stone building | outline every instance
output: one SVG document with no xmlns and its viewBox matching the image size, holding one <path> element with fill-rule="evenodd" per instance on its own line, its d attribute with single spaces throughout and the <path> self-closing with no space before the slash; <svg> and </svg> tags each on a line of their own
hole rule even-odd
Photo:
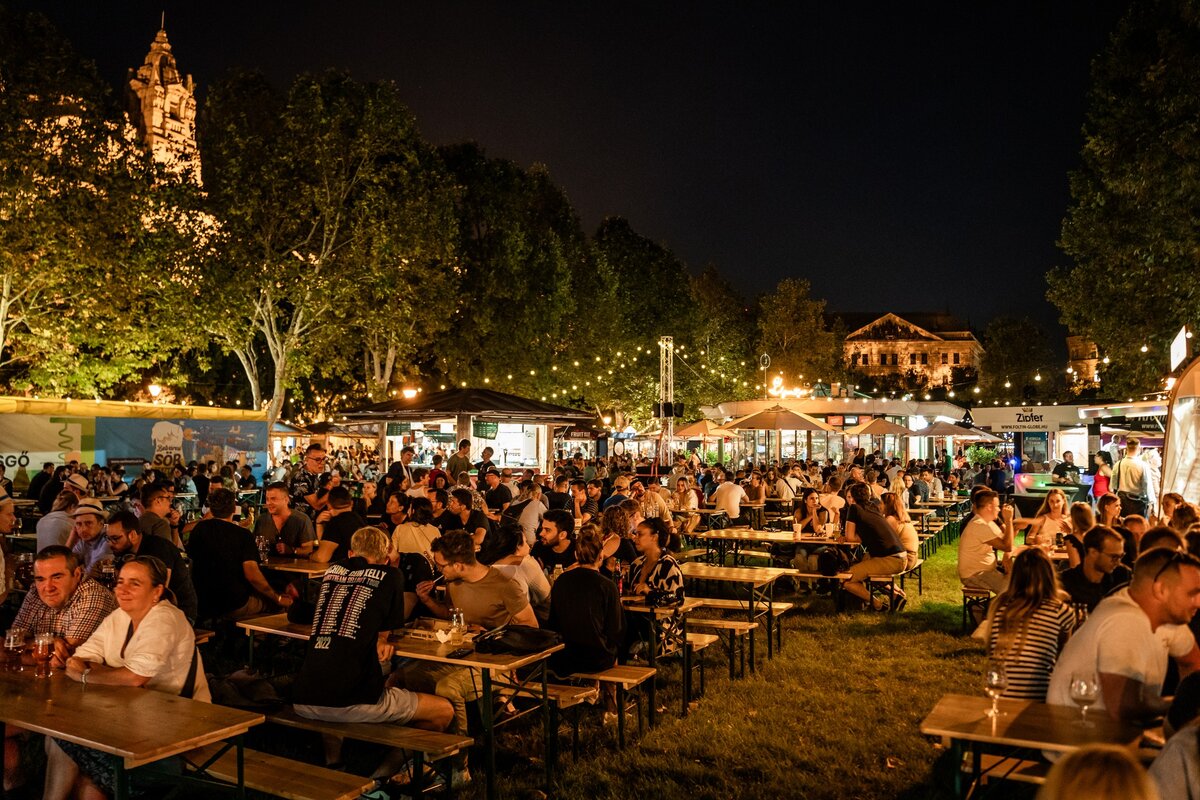
<svg viewBox="0 0 1200 800">
<path fill-rule="evenodd" d="M 141 66 L 128 71 L 126 91 L 128 113 L 140 139 L 160 162 L 180 171 L 190 172 L 197 181 L 200 177 L 200 160 L 196 140 L 195 120 L 196 116 L 195 85 L 191 75 L 183 76 L 179 71 L 164 29 L 159 29 Z"/>
<path fill-rule="evenodd" d="M 1077 335 L 1068 335 L 1066 339 L 1068 354 L 1068 385 L 1075 388 L 1084 388 L 1099 384 L 1099 368 L 1100 362 L 1097 345 L 1092 341 Z"/>
<path fill-rule="evenodd" d="M 876 378 L 894 375 L 903 376 L 910 372 L 922 378 L 927 386 L 951 385 L 954 369 L 970 368 L 978 372 L 985 349 L 966 323 L 948 314 L 937 313 L 838 314 L 847 332 L 844 344 L 844 355 L 847 367 L 853 372 Z"/>
</svg>

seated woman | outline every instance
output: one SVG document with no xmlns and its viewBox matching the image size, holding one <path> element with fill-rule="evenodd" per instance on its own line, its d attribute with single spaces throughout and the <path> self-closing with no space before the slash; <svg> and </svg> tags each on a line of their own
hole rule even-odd
<svg viewBox="0 0 1200 800">
<path fill-rule="evenodd" d="M 151 556 L 136 556 L 121 565 L 115 592 L 118 606 L 66 662 L 66 675 L 80 683 L 137 687 L 212 702 L 192 628 L 181 611 L 165 598 L 168 570 L 163 561 Z M 112 796 L 114 789 L 111 756 L 76 744 L 56 739 L 47 739 L 48 764 L 44 797 L 50 800 L 63 800 L 75 793 L 84 797 Z"/>
<path fill-rule="evenodd" d="M 535 559 L 529 558 L 530 547 L 519 524 L 506 519 L 493 534 L 486 539 L 478 558 L 481 563 L 489 564 L 521 586 L 525 590 L 540 624 L 549 618 L 551 589 L 550 583 Z"/>
<path fill-rule="evenodd" d="M 1120 498 L 1114 493 L 1106 493 L 1097 497 L 1096 506 L 1096 516 L 1097 524 L 1114 528 L 1122 525 Z"/>
<path fill-rule="evenodd" d="M 1042 548 L 1030 547 L 1020 551 L 1010 562 L 1009 586 L 993 600 L 988 616 L 987 647 L 989 656 L 1003 661 L 1009 682 L 1003 697 L 1045 702 L 1051 673 L 1063 646 L 1075 628 L 1076 615 L 1060 588 L 1052 561 Z"/>
<path fill-rule="evenodd" d="M 1062 489 L 1052 488 L 1047 493 L 1034 517 L 1030 519 L 1020 518 L 1013 520 L 1014 529 L 1019 529 L 1027 526 L 1025 544 L 1033 546 L 1054 547 L 1058 536 L 1069 534 L 1071 530 L 1071 524 L 1068 515 L 1068 500 Z"/>
<path fill-rule="evenodd" d="M 919 559 L 919 549 L 920 541 L 917 531 L 899 497 L 895 494 L 889 492 L 884 494 L 881 499 L 885 518 L 893 527 L 906 551 L 907 557 L 906 569 L 911 570 L 916 564 Z"/>
<path fill-rule="evenodd" d="M 624 502 L 605 509 L 601 514 L 599 529 L 602 538 L 603 572 L 611 577 L 616 575 L 618 562 L 622 565 L 628 565 L 635 559 L 637 554 L 631 534 L 629 514 L 624 507 Z"/>
<path fill-rule="evenodd" d="M 820 503 L 820 494 L 815 488 L 803 487 L 793 503 L 793 531 L 798 524 L 801 534 L 818 535 L 822 533 L 824 524 L 829 520 L 829 512 Z M 771 548 L 772 556 L 789 562 L 796 568 L 806 572 L 816 572 L 815 551 L 821 547 L 809 548 L 785 544 L 773 544 Z"/>
<path fill-rule="evenodd" d="M 440 531 L 433 523 L 433 513 L 431 501 L 423 497 L 410 498 L 408 513 L 404 521 L 394 526 L 391 532 L 391 542 L 395 553 L 429 553 L 432 541 L 440 536 Z M 395 495 L 397 503 L 402 495 Z M 389 499 L 389 506 L 393 503 Z"/>
<path fill-rule="evenodd" d="M 670 507 L 675 516 L 677 527 L 681 535 L 692 535 L 700 520 L 699 513 L 694 513 L 699 508 L 697 494 L 690 487 L 687 477 L 679 477 L 676 483 L 676 490 L 671 496 Z"/>
<path fill-rule="evenodd" d="M 640 521 L 636 528 L 635 546 L 641 555 L 632 562 L 625 585 L 626 594 L 647 596 L 653 592 L 660 597 L 666 596 L 682 601 L 684 597 L 684 584 L 682 572 L 677 561 L 670 555 L 667 549 L 670 539 L 670 530 L 661 519 L 651 518 Z M 632 645 L 649 637 L 650 629 L 646 614 L 632 614 L 628 620 L 627 644 Z M 662 619 L 659 624 L 668 626 L 674 623 L 669 619 Z"/>
<path fill-rule="evenodd" d="M 613 667 L 622 640 L 624 621 L 615 583 L 599 573 L 603 539 L 599 527 L 589 525 L 584 527 L 575 543 L 577 567 L 563 573 L 555 582 L 550 594 L 550 613 L 547 627 L 562 635 L 565 647 L 551 656 L 550 667 L 557 675 L 566 676 L 579 672 L 596 672 Z"/>
<path fill-rule="evenodd" d="M 1090 504 L 1082 502 L 1076 502 L 1071 505 L 1068 513 L 1071 529 L 1069 533 L 1063 538 L 1068 554 L 1068 567 L 1074 567 L 1081 563 L 1085 550 L 1083 543 L 1083 536 L 1097 524 Z"/>
</svg>

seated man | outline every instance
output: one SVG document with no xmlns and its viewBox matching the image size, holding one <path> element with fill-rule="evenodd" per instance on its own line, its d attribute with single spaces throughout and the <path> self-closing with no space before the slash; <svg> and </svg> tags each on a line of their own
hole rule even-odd
<svg viewBox="0 0 1200 800">
<path fill-rule="evenodd" d="M 723 511 L 727 517 L 731 526 L 742 526 L 751 524 L 749 519 L 741 514 L 741 503 L 749 502 L 744 488 L 730 477 L 724 470 L 716 469 L 718 483 L 712 494 L 710 501 L 717 511 Z"/>
<path fill-rule="evenodd" d="M 434 581 L 427 581 L 417 585 L 417 595 L 427 608 L 438 617 L 449 618 L 451 607 L 461 609 L 468 626 L 476 630 L 488 630 L 510 623 L 538 627 L 537 619 L 527 593 L 521 586 L 493 567 L 481 564 L 476 560 L 474 539 L 464 531 L 449 531 L 432 543 L 432 557 L 446 584 L 447 598 L 445 602 L 433 596 Z M 432 692 L 450 701 L 454 707 L 457 733 L 465 733 L 467 729 L 466 703 L 477 699 L 481 679 L 476 670 L 432 662 L 414 661 L 405 666 L 404 684 L 415 691 Z"/>
<path fill-rule="evenodd" d="M 903 571 L 907 564 L 907 553 L 895 530 L 884 516 L 876 510 L 873 492 L 866 483 L 855 483 L 850 488 L 847 495 L 849 503 L 843 539 L 848 542 L 861 542 L 867 552 L 867 557 L 850 567 L 849 571 L 851 578 L 843 584 L 843 589 L 867 603 L 873 602 L 869 590 L 865 584 L 868 577 L 878 575 L 892 575 Z M 903 607 L 906 598 L 897 590 L 897 596 L 893 598 L 897 610 Z"/>
<path fill-rule="evenodd" d="M 364 527 L 352 534 L 349 558 L 330 567 L 324 575 L 305 657 L 292 692 L 297 714 L 306 718 L 343 723 L 360 722 L 401 724 L 441 732 L 454 720 L 453 706 L 443 698 L 396 687 L 391 679 L 385 680 L 381 666 L 389 664 L 393 648 L 388 643 L 388 634 L 404 622 L 403 579 L 398 571 L 388 565 L 390 545 L 387 535 L 375 527 Z M 372 776 L 384 781 L 401 769 L 406 754 L 398 750 L 388 755 Z M 325 736 L 327 764 L 340 761 L 341 739 Z"/>
<path fill-rule="evenodd" d="M 101 531 L 107 514 L 99 502 L 92 498 L 83 498 L 72 512 L 74 527 L 67 543 L 78 558 L 81 566 L 85 573 L 92 575 L 101 562 L 111 558 L 111 551 Z"/>
<path fill-rule="evenodd" d="M 1061 587 L 1070 595 L 1073 603 L 1085 606 L 1090 613 L 1113 588 L 1129 583 L 1132 573 L 1121 564 L 1124 553 L 1124 540 L 1115 530 L 1103 526 L 1094 526 L 1083 538 L 1084 556 L 1078 565 L 1063 571 L 1060 575 Z"/>
<path fill-rule="evenodd" d="M 198 604 L 189 566 L 182 554 L 169 540 L 156 536 L 143 536 L 139 530 L 137 517 L 129 510 L 120 510 L 113 513 L 108 522 L 106 537 L 116 561 L 121 562 L 138 555 L 154 556 L 163 562 L 167 569 L 167 587 L 174 596 L 174 604 L 183 612 L 189 623 L 195 625 L 198 614 Z"/>
<path fill-rule="evenodd" d="M 50 546 L 36 554 L 33 567 L 35 591 L 27 593 L 20 609 L 11 627 L 25 630 L 29 638 L 40 633 L 53 633 L 57 636 L 55 647 L 57 665 L 61 667 L 78 646 L 90 636 L 99 624 L 117 605 L 111 592 L 84 573 L 78 555 L 64 546 Z"/>
<path fill-rule="evenodd" d="M 565 570 L 576 563 L 574 544 L 575 531 L 573 515 L 565 510 L 552 510 L 544 513 L 538 541 L 530 551 L 530 556 L 537 560 L 543 571 L 552 571 L 560 565 Z"/>
<path fill-rule="evenodd" d="M 316 538 L 310 558 L 314 561 L 325 563 L 341 561 L 347 557 L 353 533 L 367 524 L 353 509 L 353 499 L 347 486 L 340 485 L 330 489 L 327 496 L 327 508 L 318 514 L 316 521 Z"/>
<path fill-rule="evenodd" d="M 287 595 L 277 594 L 264 577 L 259 566 L 260 556 L 251 533 L 231 521 L 237 507 L 235 494 L 227 489 L 211 489 L 208 500 L 211 517 L 198 522 L 192 531 L 186 547 L 192 562 L 192 577 L 198 600 L 199 619 L 204 621 L 239 619 L 264 613 L 280 606 L 289 607 L 293 600 Z"/>
<path fill-rule="evenodd" d="M 463 488 L 457 488 L 450 492 L 449 503 L 447 510 L 451 517 L 451 524 L 456 517 L 459 522 L 446 530 L 465 530 L 472 536 L 477 548 L 482 545 L 484 539 L 490 527 L 488 520 L 484 513 L 473 509 L 471 492 Z"/>
<path fill-rule="evenodd" d="M 1200 651 L 1187 626 L 1200 604 L 1200 560 L 1187 554 L 1164 548 L 1154 548 L 1143 553 L 1136 562 L 1131 584 L 1103 600 L 1066 644 L 1052 672 L 1046 703 L 1073 707 L 1070 686 L 1074 675 L 1096 676 L 1101 690 L 1094 706 L 1116 720 L 1143 721 L 1162 715 L 1170 705 L 1160 695 L 1170 656 L 1179 660 L 1181 677 L 1196 669 Z"/>
<path fill-rule="evenodd" d="M 972 517 L 964 527 L 960 538 L 958 552 L 958 570 L 962 585 L 969 588 L 986 589 L 998 594 L 1006 588 L 1008 583 L 1007 576 L 999 571 L 995 550 L 1012 553 L 1014 538 L 1012 505 L 1001 508 L 999 494 L 989 489 L 980 489 L 972 493 Z M 996 523 L 997 518 L 1001 519 L 1002 527 Z"/>
<path fill-rule="evenodd" d="M 311 518 L 301 510 L 289 508 L 290 496 L 287 485 L 282 482 L 273 482 L 266 486 L 264 496 L 267 513 L 259 516 L 255 522 L 254 537 L 262 536 L 274 543 L 274 550 L 281 555 L 306 556 L 312 552 L 315 534 Z"/>
</svg>

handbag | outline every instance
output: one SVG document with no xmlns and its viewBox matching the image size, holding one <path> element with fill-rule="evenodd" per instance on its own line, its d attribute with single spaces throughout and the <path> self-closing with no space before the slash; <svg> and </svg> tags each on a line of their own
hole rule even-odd
<svg viewBox="0 0 1200 800">
<path fill-rule="evenodd" d="M 540 652 L 562 644 L 562 637 L 555 631 L 524 625 L 508 624 L 486 632 L 475 637 L 473 641 L 476 652 L 487 654 L 498 654 L 515 653 L 519 654 Z"/>
</svg>

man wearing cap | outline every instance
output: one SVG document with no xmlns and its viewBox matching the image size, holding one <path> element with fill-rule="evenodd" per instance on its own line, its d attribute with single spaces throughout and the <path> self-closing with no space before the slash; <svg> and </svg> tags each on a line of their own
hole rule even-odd
<svg viewBox="0 0 1200 800">
<path fill-rule="evenodd" d="M 499 521 L 503 513 L 512 502 L 513 496 L 509 489 L 502 484 L 499 471 L 493 468 L 484 472 L 487 490 L 484 494 L 488 518 L 494 521 Z"/>
<path fill-rule="evenodd" d="M 99 501 L 93 498 L 83 498 L 71 514 L 74 521 L 74 528 L 67 544 L 76 555 L 84 572 L 89 575 L 99 562 L 112 557 L 108 542 L 102 534 L 102 528 L 107 515 Z"/>
<path fill-rule="evenodd" d="M 623 501 L 629 498 L 629 488 L 630 482 L 628 476 L 619 476 L 613 480 L 613 492 L 603 503 L 601 510 L 605 510 L 613 506 L 618 505 Z"/>
</svg>

